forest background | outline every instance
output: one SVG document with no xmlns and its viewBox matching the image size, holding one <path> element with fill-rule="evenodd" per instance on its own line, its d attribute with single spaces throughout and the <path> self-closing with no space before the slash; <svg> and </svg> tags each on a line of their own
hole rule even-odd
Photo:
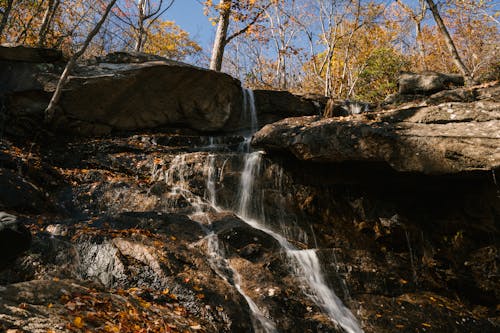
<svg viewBox="0 0 500 333">
<path fill-rule="evenodd" d="M 249 88 L 288 90 L 298 93 L 316 93 L 335 98 L 377 102 L 396 90 L 396 79 L 401 71 L 433 71 L 465 74 L 476 82 L 498 80 L 500 76 L 500 1 L 471 0 L 323 0 L 117 0 L 107 18 L 83 54 L 84 59 L 122 50 L 146 52 L 226 72 L 238 78 Z M 99 0 L 0 0 L 0 43 L 59 48 L 69 56 L 77 52 L 111 1 Z M 452 53 L 451 42 L 457 53 Z"/>
</svg>

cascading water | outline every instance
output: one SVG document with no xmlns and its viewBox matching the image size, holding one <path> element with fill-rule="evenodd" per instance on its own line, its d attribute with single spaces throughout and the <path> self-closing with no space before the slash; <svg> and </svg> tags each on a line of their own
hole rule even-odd
<svg viewBox="0 0 500 333">
<path fill-rule="evenodd" d="M 261 221 L 252 218 L 252 213 L 249 199 L 254 191 L 254 180 L 258 173 L 258 169 L 260 165 L 261 153 L 257 152 L 253 152 L 248 155 L 245 161 L 245 166 L 241 177 L 240 196 L 238 214 L 244 221 L 254 228 L 265 232 L 270 235 L 278 241 L 287 255 L 291 260 L 291 264 L 297 275 L 306 283 L 307 287 L 305 291 L 314 302 L 327 313 L 330 318 L 347 332 L 352 333 L 358 333 L 363 332 L 355 317 L 348 308 L 343 305 L 341 301 L 327 285 L 322 274 L 320 262 L 314 249 L 303 250 L 299 250 L 292 245 L 286 238 L 266 226 L 265 221 Z"/>
<path fill-rule="evenodd" d="M 244 165 L 241 174 L 236 203 L 224 203 L 217 200 L 217 186 L 223 173 L 221 169 L 216 167 L 218 155 L 214 152 L 197 156 L 204 158 L 203 174 L 206 179 L 204 183 L 205 188 L 204 193 L 194 194 L 189 183 L 192 172 L 186 160 L 186 155 L 178 155 L 171 161 L 170 166 L 167 170 L 153 168 L 153 176 L 158 179 L 163 178 L 171 190 L 170 194 L 174 197 L 180 197 L 190 205 L 190 217 L 202 224 L 207 233 L 206 239 L 208 250 L 209 261 L 215 272 L 226 281 L 234 286 L 246 301 L 250 310 L 254 331 L 265 333 L 277 332 L 276 325 L 271 319 L 265 316 L 257 304 L 243 289 L 240 274 L 231 265 L 231 261 L 225 257 L 224 251 L 220 248 L 218 236 L 211 231 L 211 221 L 208 212 L 219 212 L 225 210 L 232 210 L 246 223 L 253 228 L 262 231 L 275 239 L 281 246 L 288 259 L 292 270 L 302 283 L 304 292 L 332 321 L 346 332 L 353 333 L 363 332 L 350 310 L 344 306 L 340 300 L 328 286 L 322 274 L 320 262 L 315 249 L 302 250 L 292 245 L 288 239 L 282 235 L 290 236 L 285 226 L 286 222 L 284 218 L 278 224 L 284 229 L 277 232 L 267 225 L 261 195 L 256 195 L 260 190 L 256 185 L 255 179 L 260 176 L 262 161 L 262 152 L 250 152 L 250 144 L 252 136 L 257 129 L 258 124 L 253 92 L 243 88 L 243 121 L 248 124 L 248 128 L 243 134 L 244 139 L 237 152 L 243 155 Z M 302 230 L 300 240 L 307 242 L 307 234 Z M 213 137 L 208 148 L 215 147 Z M 239 156 L 232 154 L 233 158 Z M 277 184 L 280 189 L 282 184 Z"/>
<path fill-rule="evenodd" d="M 262 313 L 256 304 L 244 291 L 241 287 L 241 279 L 239 273 L 234 269 L 232 267 L 229 261 L 225 258 L 224 253 L 219 246 L 217 235 L 211 233 L 207 236 L 208 242 L 208 252 L 212 266 L 215 272 L 226 281 L 234 286 L 239 293 L 244 297 L 248 305 L 252 315 L 252 323 L 255 333 L 270 333 L 277 332 L 275 324 Z"/>
<path fill-rule="evenodd" d="M 243 101 L 242 124 L 248 124 L 249 128 L 245 129 L 243 135 L 244 139 L 238 150 L 241 152 L 250 152 L 250 144 L 253 134 L 257 131 L 258 127 L 258 122 L 254 95 L 253 90 L 242 87 Z"/>
</svg>

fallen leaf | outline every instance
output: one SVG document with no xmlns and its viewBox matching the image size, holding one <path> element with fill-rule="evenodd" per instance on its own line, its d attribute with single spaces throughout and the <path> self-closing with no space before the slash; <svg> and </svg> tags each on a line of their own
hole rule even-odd
<svg viewBox="0 0 500 333">
<path fill-rule="evenodd" d="M 81 317 L 77 316 L 76 318 L 75 316 L 73 323 L 75 327 L 79 328 L 83 328 L 84 324 L 83 319 Z"/>
</svg>

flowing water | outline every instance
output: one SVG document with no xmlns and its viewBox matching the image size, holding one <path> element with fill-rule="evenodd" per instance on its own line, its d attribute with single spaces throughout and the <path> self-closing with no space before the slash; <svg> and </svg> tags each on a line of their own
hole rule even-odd
<svg viewBox="0 0 500 333">
<path fill-rule="evenodd" d="M 323 309 L 334 322 L 343 328 L 347 333 L 363 332 L 354 316 L 348 308 L 344 306 L 340 300 L 328 286 L 324 279 L 321 268 L 320 262 L 314 249 L 300 250 L 295 247 L 283 236 L 267 227 L 265 221 L 261 221 L 251 218 L 252 214 L 250 202 L 250 199 L 254 190 L 254 180 L 259 173 L 260 159 L 261 153 L 254 152 L 247 155 L 245 159 L 245 165 L 241 176 L 240 197 L 238 214 L 243 220 L 254 228 L 265 232 L 270 235 L 278 241 L 287 255 L 291 260 L 291 265 L 295 272 L 305 283 L 305 292 L 319 307 Z"/>
<path fill-rule="evenodd" d="M 239 187 L 233 203 L 222 203 L 217 200 L 218 185 L 224 173 L 224 167 L 229 157 L 213 152 L 204 155 L 196 156 L 198 164 L 201 156 L 204 160 L 203 171 L 205 179 L 203 191 L 195 194 L 190 183 L 193 172 L 193 162 L 186 161 L 189 154 L 178 155 L 171 161 L 168 170 L 157 168 L 152 169 L 153 177 L 157 179 L 164 179 L 170 189 L 171 203 L 168 207 L 173 208 L 181 203 L 187 203 L 190 209 L 189 215 L 192 219 L 201 223 L 207 232 L 206 239 L 210 264 L 216 273 L 234 287 L 246 301 L 251 312 L 254 331 L 265 333 L 277 332 L 276 325 L 255 302 L 242 288 L 240 273 L 231 264 L 220 247 L 217 235 L 210 231 L 210 222 L 209 212 L 232 211 L 251 227 L 262 231 L 274 238 L 280 245 L 288 260 L 291 270 L 302 283 L 303 292 L 337 325 L 346 332 L 353 333 L 363 332 L 356 319 L 348 308 L 344 306 L 327 283 L 322 273 L 321 265 L 315 249 L 299 249 L 287 239 L 292 234 L 285 218 L 279 218 L 279 230 L 275 230 L 267 224 L 262 192 L 255 181 L 262 173 L 262 153 L 249 151 L 252 134 L 257 130 L 258 122 L 252 90 L 243 89 L 243 113 L 242 120 L 250 127 L 243 134 L 244 140 L 232 157 L 243 158 L 243 168 L 241 172 Z M 301 229 L 298 240 L 307 244 L 307 233 Z M 278 188 L 281 188 L 282 170 L 276 180 Z M 221 157 L 225 158 L 222 167 L 217 167 Z M 214 141 L 212 137 L 208 148 L 214 147 Z"/>
</svg>

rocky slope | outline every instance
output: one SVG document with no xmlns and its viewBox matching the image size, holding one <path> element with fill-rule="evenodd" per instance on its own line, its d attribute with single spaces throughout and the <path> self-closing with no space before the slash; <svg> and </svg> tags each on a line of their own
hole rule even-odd
<svg viewBox="0 0 500 333">
<path fill-rule="evenodd" d="M 208 133 L 180 127 L 155 130 L 140 128 L 99 137 L 70 137 L 51 127 L 19 120 L 19 102 L 24 99 L 33 106 L 32 92 L 42 88 L 5 94 L 7 113 L 0 143 L 0 210 L 12 214 L 33 234 L 30 249 L 16 248 L 16 257 L 6 261 L 0 273 L 0 331 L 14 329 L 30 332 L 143 332 L 248 332 L 257 331 L 300 332 L 357 332 L 357 324 L 365 332 L 496 332 L 500 323 L 499 300 L 499 245 L 500 197 L 496 181 L 498 137 L 485 138 L 476 133 L 488 123 L 498 123 L 498 85 L 447 91 L 448 96 L 473 95 L 473 100 L 429 102 L 441 98 L 436 94 L 405 106 L 371 114 L 327 119 L 312 117 L 287 119 L 264 128 L 254 137 L 254 142 L 266 147 L 266 153 L 245 153 L 245 137 Z M 333 316 L 307 280 L 318 258 L 328 296 L 331 288 L 349 310 L 357 320 L 353 327 Z M 424 148 L 404 147 L 402 137 L 409 134 L 397 126 L 413 126 L 429 128 L 470 124 L 477 132 L 421 139 Z M 285 109 L 281 101 L 269 101 L 274 93 L 256 92 L 256 105 Z M 460 156 L 481 156 L 474 160 L 441 153 L 459 145 L 465 147 Z M 294 251 L 285 250 L 273 233 L 284 236 Z M 275 117 L 269 109 L 260 109 L 263 124 Z M 310 271 L 298 266 L 295 255 L 309 260 Z M 426 153 L 427 160 L 411 157 L 411 151 Z M 446 107 L 453 108 L 454 120 L 439 110 Z M 392 125 L 379 132 L 378 124 L 392 120 Z M 245 129 L 249 117 L 240 115 Z M 434 147 L 430 140 L 444 140 Z M 473 151 L 482 149 L 486 157 Z"/>
</svg>

